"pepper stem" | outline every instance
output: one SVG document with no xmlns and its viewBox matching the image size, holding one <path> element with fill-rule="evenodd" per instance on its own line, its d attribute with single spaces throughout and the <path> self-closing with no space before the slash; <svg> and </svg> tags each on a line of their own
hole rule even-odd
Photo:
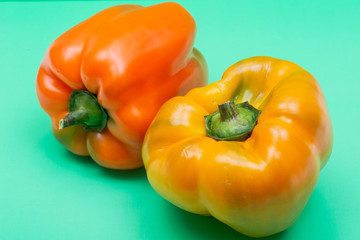
<svg viewBox="0 0 360 240">
<path fill-rule="evenodd" d="M 234 102 L 229 102 L 231 101 L 224 103 L 220 105 L 218 105 L 218 110 L 222 121 L 225 121 L 233 119 L 237 119 L 237 114 L 238 116 L 240 112 L 238 111 Z"/>
<path fill-rule="evenodd" d="M 80 124 L 84 130 L 89 131 L 97 131 L 101 132 L 106 125 L 107 119 L 107 115 L 105 111 L 98 102 L 96 96 L 87 91 L 81 90 L 77 91 L 73 91 L 70 96 L 69 101 L 69 113 L 63 118 L 59 122 L 59 129 L 62 129 L 71 126 Z"/>
<path fill-rule="evenodd" d="M 206 129 L 208 136 L 217 140 L 228 141 L 235 140 L 240 141 L 244 141 L 250 136 L 252 131 L 255 126 L 261 111 L 255 108 L 247 102 L 244 102 L 240 104 L 235 104 L 235 102 L 227 102 L 218 106 L 218 111 L 215 112 L 205 117 Z"/>
<path fill-rule="evenodd" d="M 61 129 L 78 124 L 87 120 L 88 119 L 88 115 L 86 110 L 77 110 L 73 112 L 71 112 L 59 121 L 59 129 Z"/>
</svg>

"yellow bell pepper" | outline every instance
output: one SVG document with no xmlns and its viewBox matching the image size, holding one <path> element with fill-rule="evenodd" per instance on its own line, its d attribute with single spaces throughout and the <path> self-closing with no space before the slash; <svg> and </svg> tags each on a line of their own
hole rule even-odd
<svg viewBox="0 0 360 240">
<path fill-rule="evenodd" d="M 205 215 L 211 215 L 242 233 L 254 237 L 263 237 L 282 231 L 292 225 L 300 215 L 316 185 L 320 169 L 324 167 L 331 153 L 333 137 L 331 122 L 323 93 L 316 79 L 308 72 L 294 63 L 269 57 L 253 57 L 239 62 L 227 69 L 221 80 L 204 87 L 193 89 L 186 96 L 172 98 L 163 105 L 153 121 L 146 134 L 143 146 L 143 158 L 149 180 L 153 188 L 163 197 L 175 205 L 190 212 Z"/>
</svg>

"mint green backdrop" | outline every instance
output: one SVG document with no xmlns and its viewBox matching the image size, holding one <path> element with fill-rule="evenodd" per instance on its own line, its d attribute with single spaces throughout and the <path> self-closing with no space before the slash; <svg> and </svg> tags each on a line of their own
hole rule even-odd
<svg viewBox="0 0 360 240">
<path fill-rule="evenodd" d="M 62 147 L 53 137 L 48 116 L 40 108 L 35 91 L 35 81 L 38 68 L 47 48 L 55 38 L 69 28 L 104 8 L 125 2 L 67 2 L 0 2 L 0 85 L 1 93 L 0 116 L 0 239 L 71 239 L 249 239 L 213 218 L 195 215 L 179 209 L 164 200 L 150 187 L 143 168 L 131 171 L 117 171 L 104 169 L 96 165 L 90 158 L 75 156 Z M 204 54 L 209 66 L 210 82 L 220 79 L 225 69 L 238 60 L 257 55 L 266 55 L 293 61 L 311 72 L 318 80 L 325 94 L 334 128 L 334 146 L 332 155 L 327 165 L 320 174 L 318 184 L 301 216 L 290 229 L 268 239 L 359 239 L 360 187 L 359 95 L 360 79 L 360 1 L 288 1 L 249 1 L 180 1 L 196 19 L 198 30 L 195 46 Z M 151 5 L 159 1 L 130 1 L 137 4 Z"/>
</svg>

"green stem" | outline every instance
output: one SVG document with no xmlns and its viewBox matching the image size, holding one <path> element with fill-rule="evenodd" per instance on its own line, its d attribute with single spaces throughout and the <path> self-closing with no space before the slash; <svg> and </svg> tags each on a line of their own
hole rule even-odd
<svg viewBox="0 0 360 240">
<path fill-rule="evenodd" d="M 206 129 L 208 136 L 217 140 L 228 141 L 236 140 L 239 141 L 244 141 L 250 136 L 252 131 L 256 124 L 258 118 L 261 111 L 256 109 L 247 102 L 244 102 L 240 104 L 236 104 L 233 102 L 227 102 L 218 106 L 219 110 L 205 117 Z"/>
<path fill-rule="evenodd" d="M 226 102 L 226 103 L 219 105 L 218 106 L 218 110 L 222 121 L 225 121 L 233 119 L 237 119 L 237 114 L 238 116 L 240 112 L 238 111 L 234 102 Z"/>
<path fill-rule="evenodd" d="M 77 110 L 68 114 L 62 119 L 59 122 L 59 129 L 61 129 L 78 124 L 82 122 L 85 122 L 88 118 L 88 116 L 87 111 L 82 109 L 83 110 Z"/>
<path fill-rule="evenodd" d="M 89 131 L 97 131 L 101 132 L 106 125 L 107 119 L 107 115 L 105 111 L 98 102 L 96 96 L 87 91 L 81 90 L 77 91 L 73 91 L 70 96 L 69 101 L 69 113 L 63 118 L 59 121 L 59 129 L 61 129 L 78 124 L 82 126 L 84 130 Z"/>
</svg>

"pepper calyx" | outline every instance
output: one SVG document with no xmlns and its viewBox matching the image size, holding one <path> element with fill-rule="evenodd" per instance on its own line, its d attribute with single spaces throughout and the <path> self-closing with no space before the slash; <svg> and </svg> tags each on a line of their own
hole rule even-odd
<svg viewBox="0 0 360 240">
<path fill-rule="evenodd" d="M 215 112 L 206 116 L 205 117 L 205 125 L 208 136 L 216 140 L 223 141 L 245 141 L 250 135 L 255 126 L 261 111 L 257 109 L 247 102 L 247 101 L 239 104 L 235 104 L 235 102 L 229 101 L 222 104 L 218 105 L 219 110 Z"/>
<path fill-rule="evenodd" d="M 95 95 L 87 91 L 83 90 L 76 90 L 71 93 L 69 100 L 69 113 L 63 118 L 59 122 L 59 130 L 70 126 L 77 125 L 81 125 L 85 131 L 96 131 L 101 132 L 105 128 L 107 121 L 107 115 L 105 110 L 99 103 Z"/>
</svg>

